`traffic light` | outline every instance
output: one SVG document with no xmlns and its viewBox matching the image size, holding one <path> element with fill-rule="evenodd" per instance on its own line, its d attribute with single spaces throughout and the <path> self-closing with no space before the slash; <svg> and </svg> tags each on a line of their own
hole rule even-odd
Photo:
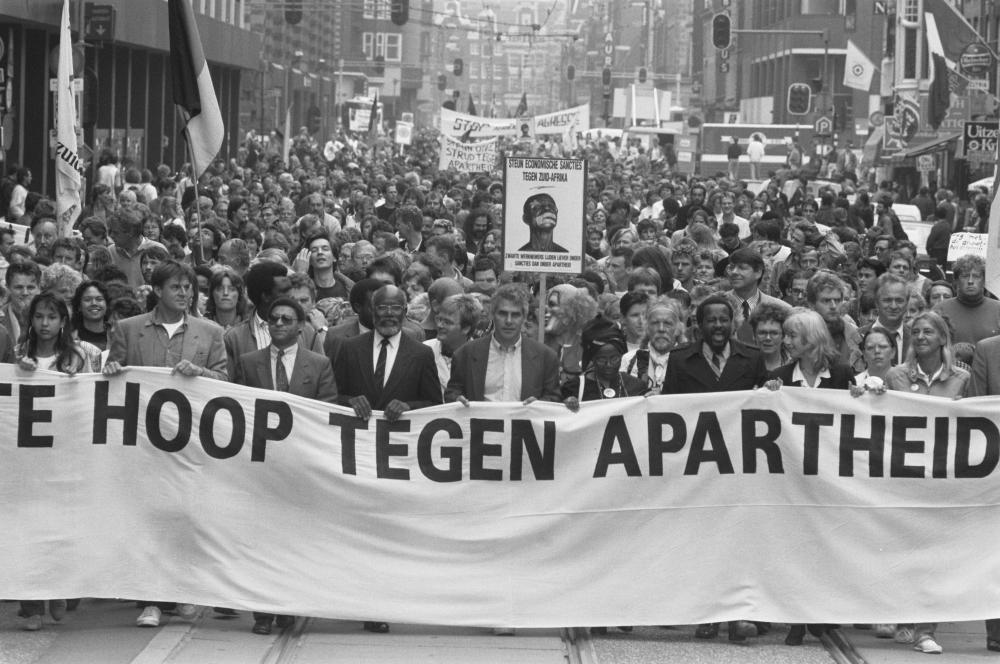
<svg viewBox="0 0 1000 664">
<path fill-rule="evenodd" d="M 612 82 L 612 75 L 610 67 L 605 67 L 602 71 L 602 85 L 605 87 L 610 87 Z"/>
<path fill-rule="evenodd" d="M 720 49 L 728 49 L 731 44 L 731 20 L 729 15 L 723 12 L 714 15 L 712 23 L 712 41 L 715 48 Z"/>
<path fill-rule="evenodd" d="M 460 58 L 456 58 L 453 63 L 453 74 L 457 77 L 462 75 L 464 66 L 463 60 Z"/>
<path fill-rule="evenodd" d="M 404 25 L 408 22 L 409 12 L 409 0 L 392 0 L 390 11 L 390 18 L 393 24 L 400 26 Z"/>
<path fill-rule="evenodd" d="M 640 67 L 638 71 L 638 83 L 645 83 L 647 79 L 647 69 L 644 67 Z"/>
<path fill-rule="evenodd" d="M 572 81 L 575 77 L 575 69 L 574 65 L 570 64 L 567 68 L 566 75 L 567 80 Z"/>
<path fill-rule="evenodd" d="M 297 25 L 301 22 L 303 17 L 302 4 L 299 0 L 290 0 L 285 3 L 285 11 L 284 15 L 285 21 L 288 25 Z"/>
<path fill-rule="evenodd" d="M 439 74 L 437 81 L 437 87 L 439 91 L 445 90 L 447 86 L 447 79 L 445 74 Z"/>
<path fill-rule="evenodd" d="M 796 115 L 804 115 L 809 113 L 811 105 L 812 90 L 809 84 L 801 83 L 793 83 L 788 87 L 787 100 L 787 110 L 789 114 Z"/>
<path fill-rule="evenodd" d="M 318 134 L 321 128 L 322 116 L 321 110 L 316 105 L 309 107 L 307 114 L 307 127 L 310 134 Z"/>
</svg>

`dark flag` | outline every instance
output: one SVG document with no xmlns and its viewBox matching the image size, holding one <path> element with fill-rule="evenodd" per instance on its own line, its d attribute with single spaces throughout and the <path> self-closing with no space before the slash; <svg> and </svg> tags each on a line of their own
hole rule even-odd
<svg viewBox="0 0 1000 664">
<path fill-rule="evenodd" d="M 222 146 L 225 132 L 223 121 L 200 38 L 194 13 L 189 0 L 168 0 L 169 21 L 170 64 L 174 104 L 180 109 L 185 121 L 185 132 L 196 177 L 201 175 L 215 158 Z"/>
<path fill-rule="evenodd" d="M 477 115 L 476 107 L 472 95 L 469 95 L 467 113 L 471 115 Z"/>
<path fill-rule="evenodd" d="M 521 117 L 527 114 L 527 102 L 526 93 L 522 93 L 521 99 L 515 111 L 514 117 Z"/>
<path fill-rule="evenodd" d="M 951 92 L 949 82 L 949 73 L 944 56 L 934 52 L 932 56 L 934 67 L 934 77 L 929 90 L 929 110 L 928 124 L 935 130 L 939 127 L 946 116 L 951 102 Z"/>
<path fill-rule="evenodd" d="M 378 92 L 376 91 L 370 113 L 368 132 L 369 136 L 373 136 L 374 134 L 377 122 L 378 96 Z"/>
</svg>

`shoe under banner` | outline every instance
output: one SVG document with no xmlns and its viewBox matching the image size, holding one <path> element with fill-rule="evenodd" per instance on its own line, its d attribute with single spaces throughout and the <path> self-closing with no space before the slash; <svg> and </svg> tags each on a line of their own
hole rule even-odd
<svg viewBox="0 0 1000 664">
<path fill-rule="evenodd" d="M 0 474 L 5 488 L 0 530 L 11 534 L 0 548 L 0 585 L 8 598 L 133 597 L 290 615 L 464 626 L 534 627 L 685 624 L 738 620 L 802 623 L 960 622 L 1000 616 L 1000 564 L 995 527 L 1000 520 L 1000 398 L 943 399 L 899 392 L 851 397 L 847 391 L 785 389 L 606 400 L 584 404 L 576 414 L 559 402 L 447 404 L 410 412 L 391 424 L 378 413 L 363 421 L 345 408 L 290 395 L 172 374 L 167 369 L 131 368 L 111 379 L 99 374 L 67 376 L 0 364 Z"/>
</svg>

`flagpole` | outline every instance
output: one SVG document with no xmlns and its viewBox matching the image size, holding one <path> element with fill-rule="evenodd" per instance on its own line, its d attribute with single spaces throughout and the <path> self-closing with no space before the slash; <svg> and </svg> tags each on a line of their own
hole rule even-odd
<svg viewBox="0 0 1000 664">
<path fill-rule="evenodd" d="M 186 126 L 184 130 L 185 145 L 192 171 L 192 182 L 195 194 L 194 197 L 195 217 L 197 232 L 197 238 L 198 252 L 195 256 L 196 265 L 205 263 L 202 240 L 202 228 L 200 206 L 200 197 L 198 183 L 200 178 L 198 165 L 197 165 L 191 145 L 191 139 Z M 178 112 L 183 115 L 178 107 Z"/>
</svg>

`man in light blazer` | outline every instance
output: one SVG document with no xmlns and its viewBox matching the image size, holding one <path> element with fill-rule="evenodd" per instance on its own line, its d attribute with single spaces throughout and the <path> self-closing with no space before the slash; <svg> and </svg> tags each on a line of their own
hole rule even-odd
<svg viewBox="0 0 1000 664">
<path fill-rule="evenodd" d="M 295 300 L 289 297 L 280 297 L 272 301 L 265 316 L 270 332 L 270 343 L 267 348 L 247 352 L 237 359 L 234 382 L 252 387 L 282 391 L 299 396 L 334 403 L 338 397 L 331 365 L 325 356 L 302 347 L 300 340 L 301 329 L 306 323 L 305 309 Z M 283 629 L 294 624 L 294 616 L 254 612 L 254 624 L 251 631 L 256 634 L 269 635 L 276 617 L 278 629 Z"/>
<path fill-rule="evenodd" d="M 518 284 L 506 284 L 498 289 L 491 299 L 494 328 L 492 334 L 466 343 L 457 349 L 453 358 L 450 378 L 445 393 L 445 402 L 458 401 L 466 405 L 473 401 L 520 401 L 527 403 L 537 400 L 561 402 L 558 359 L 554 351 L 543 344 L 522 334 L 530 303 L 530 297 L 525 288 Z M 513 354 L 515 371 L 505 371 L 510 364 L 503 361 L 505 354 Z"/>
<path fill-rule="evenodd" d="M 734 251 L 729 257 L 726 272 L 733 290 L 725 291 L 725 295 L 732 297 L 737 308 L 734 313 L 738 315 L 740 322 L 736 331 L 736 338 L 742 343 L 756 345 L 752 329 L 749 322 L 750 316 L 757 307 L 766 303 L 775 305 L 787 311 L 791 308 L 783 301 L 762 292 L 759 288 L 765 269 L 765 263 L 756 249 L 745 248 Z"/>
<path fill-rule="evenodd" d="M 206 377 L 228 382 L 227 361 L 223 339 L 223 329 L 214 323 L 191 316 L 188 312 L 196 292 L 197 277 L 189 265 L 173 260 L 168 260 L 156 266 L 151 277 L 151 286 L 157 298 L 157 305 L 148 313 L 119 321 L 110 339 L 108 359 L 102 371 L 107 376 L 117 375 L 129 366 L 171 367 L 175 373 L 189 377 Z M 143 610 L 135 623 L 141 627 L 159 627 L 163 611 L 176 611 L 182 618 L 194 617 L 197 608 L 192 605 L 157 602 L 139 602 Z"/>
</svg>

